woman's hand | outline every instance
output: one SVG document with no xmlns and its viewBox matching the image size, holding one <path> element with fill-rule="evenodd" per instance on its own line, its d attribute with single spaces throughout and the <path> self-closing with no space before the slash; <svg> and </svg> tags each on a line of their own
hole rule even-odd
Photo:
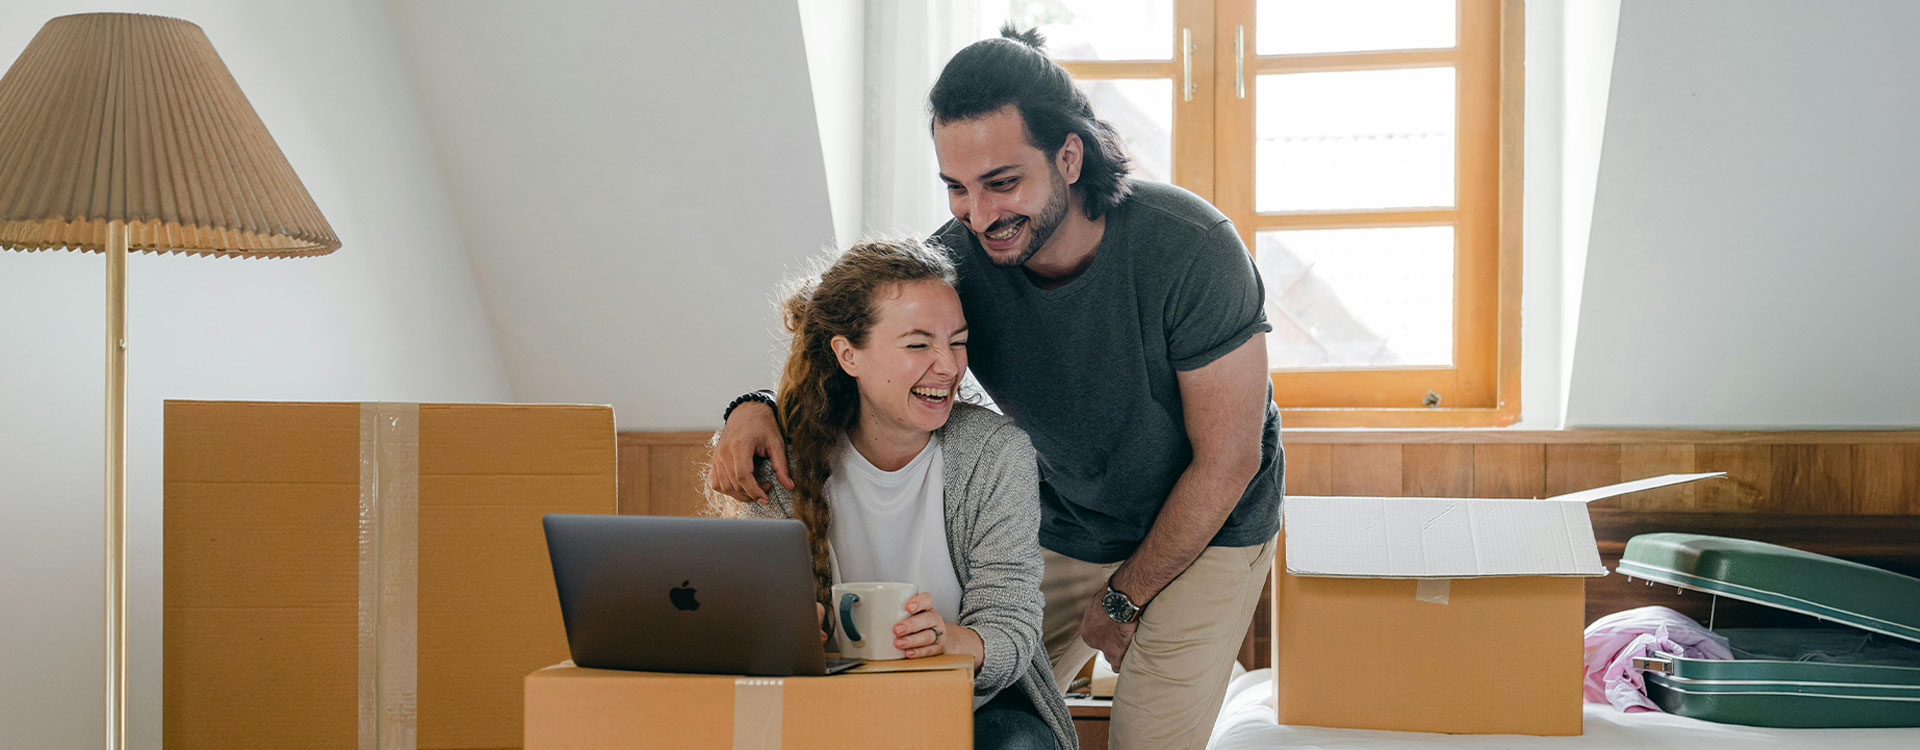
<svg viewBox="0 0 1920 750">
<path fill-rule="evenodd" d="M 826 611 L 823 603 L 816 602 L 817 618 L 820 624 L 820 636 L 822 644 L 825 644 L 829 638 L 826 628 L 827 626 Z"/>
<path fill-rule="evenodd" d="M 905 652 L 906 658 L 919 658 L 946 653 L 966 654 L 972 657 L 975 669 L 980 667 L 984 654 L 983 643 L 977 633 L 966 626 L 946 621 L 934 607 L 932 594 L 923 592 L 909 599 L 905 604 L 907 615 L 893 627 L 893 646 Z"/>
</svg>

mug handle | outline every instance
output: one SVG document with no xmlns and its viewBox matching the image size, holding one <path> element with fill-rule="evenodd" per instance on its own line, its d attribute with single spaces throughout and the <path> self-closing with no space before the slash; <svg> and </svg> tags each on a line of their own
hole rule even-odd
<svg viewBox="0 0 1920 750">
<path fill-rule="evenodd" d="M 840 625 L 851 643 L 858 644 L 861 640 L 861 636 L 854 622 L 851 612 L 852 605 L 860 601 L 860 595 L 853 593 L 844 593 L 839 602 Z"/>
</svg>

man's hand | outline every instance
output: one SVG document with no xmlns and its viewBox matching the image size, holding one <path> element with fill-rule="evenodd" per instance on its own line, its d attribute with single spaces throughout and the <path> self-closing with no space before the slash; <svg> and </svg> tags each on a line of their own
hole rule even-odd
<svg viewBox="0 0 1920 750">
<path fill-rule="evenodd" d="M 1105 655 L 1108 662 L 1117 674 L 1129 648 L 1137 626 L 1137 622 L 1123 623 L 1112 620 L 1101 605 L 1101 596 L 1089 601 L 1083 613 L 1080 635 L 1082 640 Z"/>
<path fill-rule="evenodd" d="M 709 481 L 711 490 L 745 501 L 766 504 L 772 484 L 758 481 L 754 473 L 755 460 L 761 457 L 768 458 L 780 484 L 790 490 L 794 486 L 787 469 L 785 446 L 771 407 L 763 403 L 750 401 L 739 405 L 733 411 L 716 440 L 713 452 Z"/>
</svg>

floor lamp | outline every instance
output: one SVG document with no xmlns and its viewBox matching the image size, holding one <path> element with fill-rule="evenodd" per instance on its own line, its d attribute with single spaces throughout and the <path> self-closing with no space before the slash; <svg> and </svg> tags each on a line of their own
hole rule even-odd
<svg viewBox="0 0 1920 750">
<path fill-rule="evenodd" d="M 337 238 L 202 31 L 189 21 L 148 15 L 105 13 L 56 17 L 45 24 L 0 81 L 0 248 L 28 251 L 66 249 L 106 254 L 105 641 L 105 739 L 107 748 L 125 747 L 126 589 L 125 552 L 125 276 L 128 251 L 226 256 L 277 257 L 323 255 L 340 247 Z"/>
</svg>

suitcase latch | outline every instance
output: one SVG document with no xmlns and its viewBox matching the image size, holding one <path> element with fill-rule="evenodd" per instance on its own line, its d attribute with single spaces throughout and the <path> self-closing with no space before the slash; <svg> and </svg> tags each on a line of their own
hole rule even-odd
<svg viewBox="0 0 1920 750">
<path fill-rule="evenodd" d="M 1672 674 L 1672 663 L 1668 658 L 1648 657 L 1633 657 L 1632 666 L 1637 669 L 1668 674 Z"/>
</svg>

